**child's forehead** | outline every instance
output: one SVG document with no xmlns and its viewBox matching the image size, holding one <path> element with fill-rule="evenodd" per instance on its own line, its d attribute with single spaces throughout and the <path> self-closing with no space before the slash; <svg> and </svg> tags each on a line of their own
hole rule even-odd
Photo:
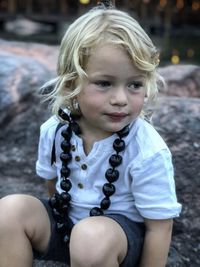
<svg viewBox="0 0 200 267">
<path fill-rule="evenodd" d="M 134 64 L 133 60 L 132 60 L 130 55 L 127 50 L 123 47 L 118 45 L 110 44 L 98 44 L 100 45 L 96 45 L 92 50 L 91 48 L 90 54 L 88 58 L 88 64 L 93 63 L 97 64 L 98 62 L 100 63 L 104 63 L 106 64 L 110 62 L 115 63 L 116 61 L 116 64 L 122 62 L 130 62 L 130 64 Z"/>
<path fill-rule="evenodd" d="M 104 42 L 106 43 L 101 43 L 97 44 L 93 47 L 90 49 L 89 58 L 94 57 L 92 58 L 97 58 L 97 57 L 101 58 L 105 57 L 105 59 L 108 55 L 112 55 L 119 54 L 127 57 L 128 55 L 129 57 L 128 51 L 125 47 L 121 45 L 108 42 Z"/>
<path fill-rule="evenodd" d="M 127 73 L 128 76 L 132 76 L 132 72 L 133 73 L 138 76 L 144 76 L 144 72 L 138 69 L 135 65 L 133 59 L 131 59 L 127 52 L 123 47 L 116 46 L 109 44 L 105 44 L 107 45 L 102 45 L 96 46 L 96 47 L 92 52 L 87 63 L 85 68 L 86 72 L 91 73 L 95 73 L 103 75 L 109 74 L 110 75 L 117 76 L 122 74 Z"/>
</svg>

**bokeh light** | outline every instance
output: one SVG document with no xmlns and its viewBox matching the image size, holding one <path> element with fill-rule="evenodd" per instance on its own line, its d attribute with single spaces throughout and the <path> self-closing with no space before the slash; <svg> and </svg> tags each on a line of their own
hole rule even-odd
<svg viewBox="0 0 200 267">
<path fill-rule="evenodd" d="M 90 0 L 80 0 L 80 3 L 83 4 L 89 4 L 90 2 Z"/>
<path fill-rule="evenodd" d="M 174 64 L 174 65 L 179 63 L 180 61 L 180 57 L 177 55 L 172 55 L 171 59 L 171 63 Z"/>
</svg>

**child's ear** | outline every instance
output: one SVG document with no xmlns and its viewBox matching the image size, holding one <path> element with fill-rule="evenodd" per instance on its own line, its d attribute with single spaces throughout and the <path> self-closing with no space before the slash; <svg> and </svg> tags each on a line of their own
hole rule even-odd
<svg viewBox="0 0 200 267">
<path fill-rule="evenodd" d="M 79 104 L 76 97 L 74 99 L 73 97 L 72 103 L 74 110 L 76 110 L 80 109 Z"/>
<path fill-rule="evenodd" d="M 81 111 L 78 101 L 76 97 L 75 96 L 72 100 L 72 105 L 73 113 L 76 115 L 80 116 L 81 115 Z"/>
</svg>

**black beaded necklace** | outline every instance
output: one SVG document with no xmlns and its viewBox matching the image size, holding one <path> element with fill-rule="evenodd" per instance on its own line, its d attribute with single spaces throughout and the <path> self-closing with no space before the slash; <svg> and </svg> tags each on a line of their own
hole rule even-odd
<svg viewBox="0 0 200 267">
<path fill-rule="evenodd" d="M 68 166 L 69 163 L 72 159 L 71 150 L 71 146 L 70 139 L 71 141 L 72 131 L 76 134 L 81 134 L 80 129 L 73 115 L 67 115 L 64 111 L 60 110 L 59 115 L 63 120 L 68 122 L 68 127 L 62 130 L 61 134 L 63 138 L 61 145 L 62 153 L 60 154 L 60 158 L 62 162 L 61 173 L 61 181 L 60 186 L 63 191 L 61 194 L 55 193 L 49 200 L 49 204 L 53 211 L 53 215 L 57 223 L 57 228 L 58 232 L 62 234 L 64 242 L 68 242 L 73 224 L 68 216 L 68 212 L 70 205 L 71 196 L 69 192 L 72 186 L 72 184 L 69 177 L 70 177 L 71 171 Z M 129 126 L 126 126 L 121 130 L 117 132 L 118 138 L 114 140 L 113 144 L 113 148 L 115 152 L 109 159 L 109 163 L 111 167 L 105 172 L 105 177 L 107 181 L 103 186 L 102 190 L 105 196 L 100 203 L 100 207 L 93 207 L 90 211 L 90 216 L 99 216 L 104 214 L 104 210 L 106 210 L 110 207 L 111 203 L 110 197 L 115 193 L 116 189 L 113 183 L 117 181 L 119 177 L 119 172 L 116 168 L 122 163 L 122 157 L 119 153 L 125 149 L 125 143 L 123 139 L 125 137 L 129 134 Z"/>
</svg>

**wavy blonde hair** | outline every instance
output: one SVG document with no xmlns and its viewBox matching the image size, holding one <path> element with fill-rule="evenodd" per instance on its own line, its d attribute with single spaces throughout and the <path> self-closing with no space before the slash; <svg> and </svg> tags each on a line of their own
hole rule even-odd
<svg viewBox="0 0 200 267">
<path fill-rule="evenodd" d="M 56 78 L 46 83 L 43 87 L 44 88 L 51 86 L 53 89 L 50 93 L 46 94 L 46 99 L 51 100 L 53 113 L 57 115 L 60 108 L 68 108 L 72 113 L 76 111 L 73 106 L 73 99 L 78 95 L 81 90 L 82 81 L 87 78 L 87 74 L 84 69 L 90 56 L 92 49 L 99 44 L 109 44 L 118 45 L 126 49 L 134 65 L 140 70 L 144 72 L 146 77 L 145 82 L 146 98 L 147 102 L 142 111 L 141 116 L 148 115 L 147 103 L 151 103 L 156 97 L 158 89 L 157 90 L 158 85 L 157 81 L 159 76 L 156 71 L 159 62 L 158 53 L 150 38 L 141 27 L 138 22 L 125 12 L 113 9 L 104 10 L 96 9 L 90 11 L 78 18 L 75 22 L 70 25 L 63 38 L 61 43 L 59 57 L 58 56 L 57 74 Z"/>
</svg>

